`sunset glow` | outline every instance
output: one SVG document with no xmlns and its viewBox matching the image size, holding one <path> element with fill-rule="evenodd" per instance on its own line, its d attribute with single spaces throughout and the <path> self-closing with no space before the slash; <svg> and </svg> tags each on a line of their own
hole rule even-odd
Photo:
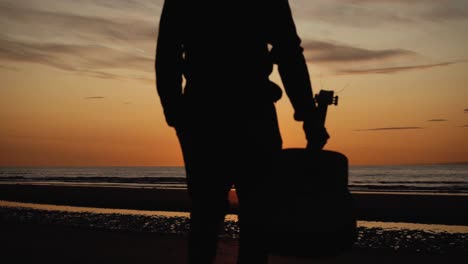
<svg viewBox="0 0 468 264">
<path fill-rule="evenodd" d="M 162 0 L 111 1 L 87 0 L 78 1 L 64 0 L 0 0 L 0 166 L 183 166 L 181 151 L 174 130 L 166 125 L 155 87 L 154 58 Z M 440 1 L 350 0 L 290 0 L 306 56 L 315 93 L 322 89 L 335 91 L 340 98 L 339 106 L 329 106 L 326 126 L 331 136 L 326 148 L 347 154 L 351 164 L 401 164 L 468 162 L 468 48 L 468 2 L 455 0 Z M 283 96 L 277 105 L 284 147 L 303 147 L 306 143 L 301 124 L 293 120 L 293 110 L 287 97 Z M 280 78 L 275 70 L 270 79 L 281 85 Z"/>
</svg>

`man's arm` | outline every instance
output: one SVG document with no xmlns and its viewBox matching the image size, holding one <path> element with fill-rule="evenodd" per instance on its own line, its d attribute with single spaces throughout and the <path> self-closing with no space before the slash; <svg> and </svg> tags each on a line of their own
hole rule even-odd
<svg viewBox="0 0 468 264">
<path fill-rule="evenodd" d="M 182 105 L 182 71 L 183 53 L 182 44 L 178 35 L 181 33 L 178 24 L 180 21 L 177 17 L 177 11 L 174 7 L 176 1 L 169 0 L 164 3 L 159 24 L 159 31 L 158 35 L 155 62 L 156 86 L 168 125 L 174 127 L 180 119 L 180 114 Z"/>
<path fill-rule="evenodd" d="M 301 44 L 301 40 L 298 35 L 296 29 L 289 4 L 287 0 L 276 0 L 271 2 L 276 6 L 271 10 L 274 10 L 273 25 L 272 30 L 273 34 L 272 43 L 272 52 L 273 58 L 278 67 L 279 72 L 286 92 L 291 102 L 295 112 L 293 117 L 298 121 L 303 121 L 314 112 L 315 108 L 311 82 Z"/>
<path fill-rule="evenodd" d="M 273 24 L 272 31 L 272 55 L 274 60 L 277 65 L 287 95 L 291 102 L 294 109 L 294 119 L 297 121 L 304 121 L 303 127 L 308 143 L 308 148 L 313 149 L 322 149 L 329 137 L 324 124 L 320 124 L 319 120 L 316 116 L 316 107 L 313 95 L 312 85 L 310 79 L 306 62 L 301 44 L 301 40 L 297 32 L 288 0 L 275 0 L 274 2 L 274 16 L 271 20 Z"/>
</svg>

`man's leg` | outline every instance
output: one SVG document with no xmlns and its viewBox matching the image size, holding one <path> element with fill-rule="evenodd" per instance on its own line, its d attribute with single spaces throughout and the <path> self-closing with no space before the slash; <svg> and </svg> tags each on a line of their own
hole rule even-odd
<svg viewBox="0 0 468 264">
<path fill-rule="evenodd" d="M 188 242 L 189 260 L 189 264 L 212 264 L 216 256 L 219 231 L 222 224 L 229 205 L 228 198 L 228 193 L 233 183 L 229 183 L 228 178 L 224 172 L 225 168 L 220 165 L 219 156 L 213 145 L 216 145 L 216 141 L 211 141 L 207 136 L 200 133 L 193 133 L 187 134 L 187 131 L 180 131 L 178 134 L 183 153 L 186 171 L 188 193 L 191 201 L 190 226 Z"/>
<path fill-rule="evenodd" d="M 216 256 L 217 250 L 219 231 L 224 222 L 225 210 L 225 206 L 217 201 L 222 201 L 223 197 L 218 196 L 211 199 L 213 201 L 196 201 L 192 200 L 192 208 L 190 216 L 190 227 L 188 244 L 189 246 L 189 263 L 194 264 L 212 264 Z M 217 200 L 214 203 L 213 200 Z"/>
<path fill-rule="evenodd" d="M 265 225 L 267 211 L 269 207 L 266 189 L 268 184 L 268 179 L 273 174 L 274 166 L 282 148 L 282 142 L 274 103 L 258 104 L 253 108 L 245 129 L 246 133 L 243 152 L 238 163 L 241 164 L 235 183 L 236 190 L 239 201 L 240 246 L 239 251 L 238 264 L 264 264 L 268 262 L 268 256 Z"/>
<path fill-rule="evenodd" d="M 256 188 L 252 188 L 253 183 L 249 183 L 248 185 L 239 184 L 235 186 L 239 201 L 239 218 L 240 234 L 239 243 L 238 264 L 266 264 L 268 261 L 268 253 L 266 250 L 266 246 L 264 225 L 263 221 L 265 220 L 263 210 L 265 209 L 265 205 L 263 201 L 264 197 L 259 196 Z"/>
</svg>

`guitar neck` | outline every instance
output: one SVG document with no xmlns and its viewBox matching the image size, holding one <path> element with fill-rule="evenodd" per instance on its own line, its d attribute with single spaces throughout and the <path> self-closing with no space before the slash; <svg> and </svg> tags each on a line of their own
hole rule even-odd
<svg viewBox="0 0 468 264">
<path fill-rule="evenodd" d="M 319 125 L 325 126 L 325 123 L 328 107 L 331 104 L 337 105 L 338 103 L 338 97 L 334 95 L 334 91 L 321 90 L 318 95 L 315 96 L 315 100 L 317 107 L 316 112 Z"/>
<path fill-rule="evenodd" d="M 328 108 L 328 105 L 326 104 L 318 104 L 317 109 L 316 109 L 318 116 L 317 114 L 318 120 L 320 125 L 325 126 L 325 122 Z"/>
</svg>

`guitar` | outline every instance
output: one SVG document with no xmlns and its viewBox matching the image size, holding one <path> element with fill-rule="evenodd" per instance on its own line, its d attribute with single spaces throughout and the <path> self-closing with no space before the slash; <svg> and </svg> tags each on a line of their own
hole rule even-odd
<svg viewBox="0 0 468 264">
<path fill-rule="evenodd" d="M 278 163 L 274 177 L 270 180 L 268 188 L 271 204 L 270 214 L 266 216 L 267 247 L 270 254 L 277 255 L 314 258 L 318 257 L 335 256 L 351 249 L 357 238 L 357 222 L 355 217 L 353 199 L 348 189 L 348 160 L 346 156 L 339 152 L 324 150 L 317 152 L 312 152 L 302 148 L 287 148 L 282 150 L 281 158 Z M 329 105 L 338 105 L 338 100 L 333 91 L 321 90 L 314 98 L 320 124 L 325 125 L 326 116 Z"/>
</svg>

